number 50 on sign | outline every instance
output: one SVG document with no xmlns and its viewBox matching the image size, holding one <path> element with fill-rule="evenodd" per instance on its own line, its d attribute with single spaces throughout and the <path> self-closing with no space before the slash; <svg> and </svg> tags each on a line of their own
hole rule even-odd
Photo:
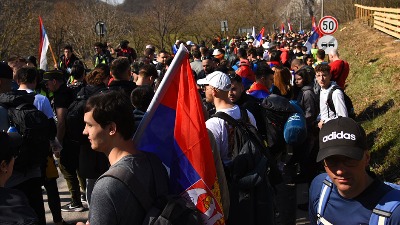
<svg viewBox="0 0 400 225">
<path fill-rule="evenodd" d="M 322 18 L 321 19 L 319 22 L 319 28 L 321 33 L 325 35 L 330 35 L 334 33 L 335 33 L 338 28 L 338 22 L 335 17 L 330 16 L 326 16 Z"/>
</svg>

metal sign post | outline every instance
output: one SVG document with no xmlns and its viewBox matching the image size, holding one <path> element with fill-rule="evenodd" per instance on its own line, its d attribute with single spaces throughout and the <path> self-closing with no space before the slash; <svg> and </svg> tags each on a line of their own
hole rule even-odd
<svg viewBox="0 0 400 225">
<path fill-rule="evenodd" d="M 102 42 L 102 38 L 106 35 L 107 31 L 107 29 L 105 23 L 101 21 L 98 21 L 95 26 L 95 30 L 96 34 L 100 37 L 100 42 Z"/>
</svg>

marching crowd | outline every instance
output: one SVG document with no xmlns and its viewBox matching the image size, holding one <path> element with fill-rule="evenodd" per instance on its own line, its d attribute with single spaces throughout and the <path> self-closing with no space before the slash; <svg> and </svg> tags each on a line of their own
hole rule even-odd
<svg viewBox="0 0 400 225">
<path fill-rule="evenodd" d="M 168 173 L 157 156 L 135 149 L 132 138 L 154 95 L 180 46 L 188 48 L 191 69 L 204 105 L 203 109 L 216 164 L 223 211 L 226 224 L 296 224 L 296 209 L 308 210 L 311 224 L 367 224 L 376 205 L 394 189 L 380 180 L 367 168 L 370 158 L 364 129 L 356 122 L 351 102 L 345 92 L 349 64 L 341 58 L 337 50 L 326 52 L 313 44 L 311 50 L 304 46 L 308 35 L 292 34 L 273 34 L 263 38 L 263 45 L 253 46 L 254 36 L 238 36 L 222 40 L 214 39 L 211 44 L 176 41 L 171 52 L 149 45 L 140 53 L 129 46 L 129 41 L 124 40 L 114 49 L 109 43 L 94 43 L 93 69 L 89 69 L 75 54 L 71 45 L 66 45 L 54 70 L 39 71 L 35 57 L 12 57 L 0 64 L 0 152 L 0 224 L 46 224 L 42 186 L 46 191 L 54 224 L 70 224 L 63 220 L 61 212 L 80 212 L 87 210 L 81 202 L 87 202 L 89 213 L 87 224 L 143 224 L 148 209 L 141 200 L 144 195 L 154 199 L 168 193 Z M 232 124 L 220 116 L 221 112 L 229 117 L 253 127 L 262 141 L 265 156 L 271 163 L 259 172 L 268 175 L 251 188 L 240 186 L 236 167 L 241 163 Z M 286 104 L 299 106 L 308 133 L 300 143 L 287 143 L 283 134 L 284 126 L 292 112 L 288 109 L 279 111 Z M 72 199 L 69 204 L 61 206 L 57 184 L 58 166 L 65 179 Z M 310 187 L 308 205 L 296 205 L 296 187 L 297 183 L 308 183 Z M 135 188 L 130 189 L 122 180 L 113 177 L 119 168 L 132 178 Z M 387 224 L 400 224 L 400 207 L 394 207 Z"/>
</svg>

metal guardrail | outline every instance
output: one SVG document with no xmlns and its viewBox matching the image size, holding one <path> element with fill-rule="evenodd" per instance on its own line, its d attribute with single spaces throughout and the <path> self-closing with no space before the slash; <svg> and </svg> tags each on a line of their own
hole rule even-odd
<svg viewBox="0 0 400 225">
<path fill-rule="evenodd" d="M 400 8 L 389 8 L 371 7 L 355 4 L 356 10 L 356 18 L 358 19 L 365 20 L 368 24 L 368 25 L 385 33 L 392 36 L 400 39 Z"/>
</svg>

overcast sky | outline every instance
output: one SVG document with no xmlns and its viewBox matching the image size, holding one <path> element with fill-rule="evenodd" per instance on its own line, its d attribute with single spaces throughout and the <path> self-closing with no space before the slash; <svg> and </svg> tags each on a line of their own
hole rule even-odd
<svg viewBox="0 0 400 225">
<path fill-rule="evenodd" d="M 126 0 L 100 0 L 102 1 L 113 5 L 117 5 L 121 4 Z"/>
</svg>

